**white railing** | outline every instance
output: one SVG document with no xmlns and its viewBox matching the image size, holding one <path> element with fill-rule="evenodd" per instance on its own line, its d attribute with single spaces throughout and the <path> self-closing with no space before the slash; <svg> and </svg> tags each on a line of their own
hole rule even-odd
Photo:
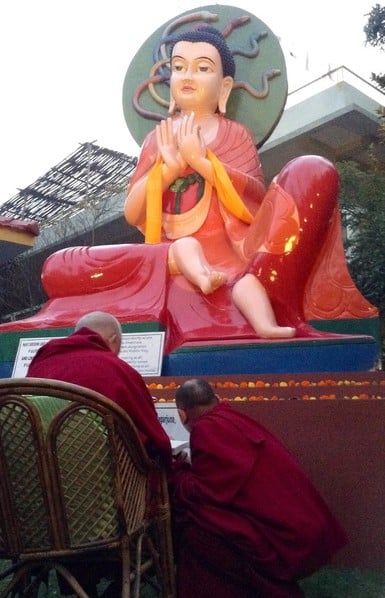
<svg viewBox="0 0 385 598">
<path fill-rule="evenodd" d="M 339 67 L 331 70 L 314 80 L 295 89 L 289 92 L 285 108 L 288 108 L 311 97 L 324 90 L 336 85 L 341 82 L 349 83 L 363 93 L 371 98 L 381 106 L 385 106 L 385 93 L 381 91 L 375 86 L 344 66 Z"/>
</svg>

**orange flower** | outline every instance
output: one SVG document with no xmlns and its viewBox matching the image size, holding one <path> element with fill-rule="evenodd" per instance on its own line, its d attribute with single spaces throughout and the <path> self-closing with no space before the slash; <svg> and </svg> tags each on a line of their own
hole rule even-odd
<svg viewBox="0 0 385 598">
<path fill-rule="evenodd" d="M 263 388 L 265 385 L 264 381 L 261 380 L 257 380 L 255 384 L 255 386 L 259 388 Z"/>
</svg>

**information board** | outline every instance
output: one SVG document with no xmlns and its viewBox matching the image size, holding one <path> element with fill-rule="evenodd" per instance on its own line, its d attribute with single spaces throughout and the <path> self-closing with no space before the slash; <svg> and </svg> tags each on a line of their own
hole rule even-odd
<svg viewBox="0 0 385 598">
<path fill-rule="evenodd" d="M 163 330 L 159 332 L 127 333 L 122 333 L 122 343 L 119 357 L 136 369 L 143 377 L 150 376 L 161 376 L 161 371 L 163 354 L 164 340 L 165 334 Z M 63 338 L 61 337 L 45 337 L 35 338 L 20 338 L 13 369 L 12 377 L 25 377 L 30 363 L 38 349 L 48 341 L 54 338 Z"/>
</svg>

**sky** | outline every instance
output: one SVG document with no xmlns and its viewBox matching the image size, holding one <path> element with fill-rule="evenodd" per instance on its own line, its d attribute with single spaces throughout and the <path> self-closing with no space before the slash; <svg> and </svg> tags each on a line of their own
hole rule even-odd
<svg viewBox="0 0 385 598">
<path fill-rule="evenodd" d="M 125 74 L 134 55 L 149 36 L 164 23 L 186 11 L 216 4 L 199 4 L 192 0 L 139 1 L 117 0 L 3 0 L 0 9 L 0 55 L 1 77 L 0 116 L 0 205 L 79 148 L 80 143 L 90 142 L 131 155 L 138 155 L 139 147 L 131 136 L 124 119 L 122 104 L 122 91 Z M 385 57 L 383 52 L 365 45 L 364 26 L 371 8 L 378 0 L 291 0 L 287 2 L 280 0 L 244 0 L 238 4 L 235 0 L 219 4 L 239 7 L 255 15 L 271 29 L 280 40 L 287 62 L 289 91 L 326 73 L 328 69 L 344 65 L 368 81 L 371 73 L 384 71 Z"/>
</svg>

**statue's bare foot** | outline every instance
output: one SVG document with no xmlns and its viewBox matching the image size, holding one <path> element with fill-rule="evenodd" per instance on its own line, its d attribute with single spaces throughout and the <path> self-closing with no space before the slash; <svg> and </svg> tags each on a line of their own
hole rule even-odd
<svg viewBox="0 0 385 598">
<path fill-rule="evenodd" d="M 213 292 L 219 288 L 227 282 L 227 276 L 225 273 L 217 271 L 210 271 L 201 286 L 201 290 L 203 294 L 207 295 Z"/>
<path fill-rule="evenodd" d="M 257 332 L 261 338 L 271 339 L 278 338 L 293 338 L 296 334 L 296 329 L 293 327 L 273 325 L 271 325 L 261 328 L 261 330 Z"/>
</svg>

